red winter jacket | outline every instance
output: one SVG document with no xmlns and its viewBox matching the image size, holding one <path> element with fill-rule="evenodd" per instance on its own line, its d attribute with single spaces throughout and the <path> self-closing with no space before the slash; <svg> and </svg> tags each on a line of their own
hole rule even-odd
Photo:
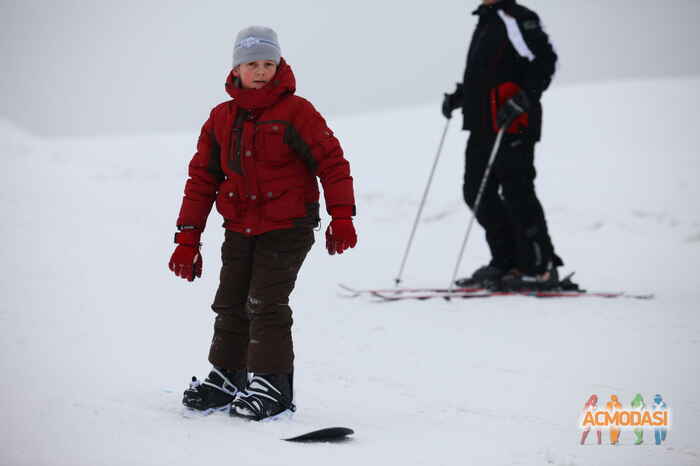
<svg viewBox="0 0 700 466">
<path fill-rule="evenodd" d="M 348 217 L 355 212 L 353 184 L 348 161 L 344 157 L 339 142 L 327 126 L 324 119 L 307 100 L 295 95 L 295 78 L 289 65 L 282 59 L 274 79 L 261 89 L 244 89 L 238 86 L 232 73 L 227 77 L 226 90 L 232 99 L 215 107 L 203 127 L 197 145 L 197 150 L 189 166 L 189 178 L 186 183 L 183 201 L 177 223 L 178 227 L 191 226 L 203 231 L 214 201 L 225 220 L 224 228 L 249 235 L 257 235 L 273 230 L 301 226 L 317 227 L 319 219 L 319 191 L 316 177 L 321 178 L 327 211 L 334 217 Z"/>
</svg>

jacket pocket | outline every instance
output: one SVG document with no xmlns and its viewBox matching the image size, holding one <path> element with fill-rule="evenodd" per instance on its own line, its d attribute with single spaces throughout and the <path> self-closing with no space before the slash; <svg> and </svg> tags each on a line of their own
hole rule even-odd
<svg viewBox="0 0 700 466">
<path fill-rule="evenodd" d="M 276 162 L 283 162 L 289 160 L 292 155 L 290 148 L 285 142 L 285 135 L 286 125 L 282 123 L 272 122 L 260 123 L 256 130 L 255 142 L 257 157 L 259 160 Z"/>
<path fill-rule="evenodd" d="M 265 198 L 264 207 L 264 216 L 268 219 L 274 221 L 286 221 L 306 216 L 306 210 L 304 202 L 304 193 L 303 188 L 292 188 L 290 189 L 275 191 L 269 191 L 264 194 Z"/>
<path fill-rule="evenodd" d="M 216 202 L 217 211 L 227 220 L 229 220 L 235 223 L 242 221 L 242 213 L 240 196 L 234 190 L 230 190 L 226 191 L 220 191 L 217 197 Z"/>
</svg>

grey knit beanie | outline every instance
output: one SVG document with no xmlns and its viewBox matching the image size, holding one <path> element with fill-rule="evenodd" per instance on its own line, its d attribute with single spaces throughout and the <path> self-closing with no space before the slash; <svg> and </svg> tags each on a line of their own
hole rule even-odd
<svg viewBox="0 0 700 466">
<path fill-rule="evenodd" d="M 240 31 L 237 35 L 235 41 L 233 55 L 233 68 L 241 64 L 259 60 L 270 60 L 275 61 L 279 66 L 281 55 L 281 50 L 276 32 L 271 28 L 260 26 L 250 26 Z"/>
</svg>

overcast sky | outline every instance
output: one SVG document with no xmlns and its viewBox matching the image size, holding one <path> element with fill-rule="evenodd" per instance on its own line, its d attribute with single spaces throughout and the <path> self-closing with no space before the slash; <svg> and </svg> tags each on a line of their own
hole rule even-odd
<svg viewBox="0 0 700 466">
<path fill-rule="evenodd" d="M 72 1 L 0 0 L 1 117 L 41 136 L 83 136 L 171 130 L 197 131 L 213 105 L 228 99 L 222 84 L 230 68 L 233 39 L 239 29 L 252 24 L 269 25 L 278 31 L 284 55 L 297 75 L 298 93 L 310 99 L 325 115 L 361 112 L 381 108 L 435 102 L 437 115 L 442 92 L 451 91 L 463 72 L 466 51 L 475 20 L 471 13 L 479 1 L 410 2 L 395 0 L 314 1 L 310 0 L 224 1 Z M 561 59 L 554 86 L 580 81 L 700 74 L 698 54 L 700 11 L 700 0 L 530 0 L 522 3 L 538 11 Z"/>
</svg>

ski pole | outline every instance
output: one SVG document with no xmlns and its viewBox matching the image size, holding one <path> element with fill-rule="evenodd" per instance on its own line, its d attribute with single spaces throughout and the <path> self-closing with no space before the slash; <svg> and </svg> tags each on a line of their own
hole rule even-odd
<svg viewBox="0 0 700 466">
<path fill-rule="evenodd" d="M 401 283 L 401 279 L 415 234 L 426 200 L 434 175 L 438 161 L 442 151 L 442 149 L 451 119 L 452 118 L 448 118 L 445 124 L 437 151 L 423 196 L 419 207 L 416 216 L 408 242 L 405 251 L 397 278 L 395 278 L 395 285 L 397 286 Z"/>
<path fill-rule="evenodd" d="M 451 293 L 454 287 L 454 282 L 456 278 L 471 230 L 479 208 L 482 196 L 486 186 L 492 166 L 499 148 L 504 133 L 509 124 L 509 123 L 499 129 L 497 136 L 486 167 L 483 176 L 472 211 L 472 213 L 461 247 L 448 289 Z"/>
</svg>

